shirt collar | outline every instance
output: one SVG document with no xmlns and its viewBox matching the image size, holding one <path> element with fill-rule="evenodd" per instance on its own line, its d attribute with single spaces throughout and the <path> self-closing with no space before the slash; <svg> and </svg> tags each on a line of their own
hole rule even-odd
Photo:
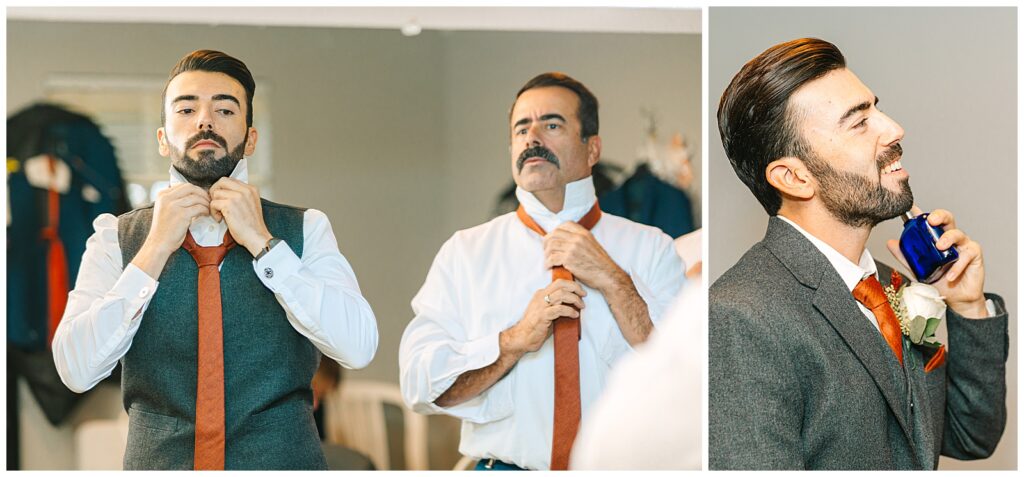
<svg viewBox="0 0 1024 477">
<path fill-rule="evenodd" d="M 556 214 L 547 209 L 534 195 L 517 186 L 516 191 L 516 197 L 527 213 L 533 219 L 546 231 L 550 231 L 562 223 L 570 221 L 579 221 L 592 207 L 597 200 L 592 176 L 588 176 L 582 179 L 566 184 L 562 210 Z"/>
<path fill-rule="evenodd" d="M 869 251 L 865 248 L 862 253 L 858 265 L 852 262 L 839 252 L 825 242 L 814 236 L 791 220 L 781 215 L 776 216 L 791 225 L 802 234 L 825 256 L 852 293 L 859 282 L 868 276 L 877 274 L 876 265 Z"/>
<path fill-rule="evenodd" d="M 240 181 L 244 183 L 248 183 L 248 178 L 247 159 L 243 157 L 236 165 L 230 176 L 232 178 Z M 169 166 L 170 185 L 175 185 L 188 182 L 173 166 Z"/>
</svg>

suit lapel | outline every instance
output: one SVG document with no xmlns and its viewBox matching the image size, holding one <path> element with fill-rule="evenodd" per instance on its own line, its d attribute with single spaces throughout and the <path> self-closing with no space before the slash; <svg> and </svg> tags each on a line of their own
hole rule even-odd
<svg viewBox="0 0 1024 477">
<path fill-rule="evenodd" d="M 882 336 L 863 315 L 845 284 L 825 256 L 797 230 L 777 217 L 772 217 L 763 243 L 787 268 L 802 284 L 815 290 L 813 305 L 825 318 L 847 344 L 875 382 L 913 449 L 914 439 L 904 411 L 901 387 L 893 371 L 898 363 Z"/>
</svg>

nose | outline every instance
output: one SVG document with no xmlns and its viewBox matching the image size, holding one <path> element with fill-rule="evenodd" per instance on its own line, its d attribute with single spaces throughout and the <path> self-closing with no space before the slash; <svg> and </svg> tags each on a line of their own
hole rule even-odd
<svg viewBox="0 0 1024 477">
<path fill-rule="evenodd" d="M 204 130 L 213 130 L 213 118 L 212 111 L 207 108 L 201 108 L 196 116 L 197 127 L 200 131 Z"/>
<path fill-rule="evenodd" d="M 881 113 L 884 119 L 886 128 L 881 137 L 884 145 L 887 146 L 897 143 L 904 137 L 904 130 L 898 123 L 888 116 L 883 113 Z"/>
<path fill-rule="evenodd" d="M 536 124 L 531 124 L 527 129 L 526 133 L 524 136 L 527 146 L 528 147 L 540 146 L 542 144 L 540 139 L 539 128 L 540 126 Z"/>
</svg>

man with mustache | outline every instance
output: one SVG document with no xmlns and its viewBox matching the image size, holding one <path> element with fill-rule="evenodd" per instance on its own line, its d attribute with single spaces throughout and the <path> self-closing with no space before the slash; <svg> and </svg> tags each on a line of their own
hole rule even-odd
<svg viewBox="0 0 1024 477">
<path fill-rule="evenodd" d="M 773 46 L 743 66 L 722 95 L 717 118 L 723 144 L 733 168 L 771 217 L 765 237 L 712 285 L 709 296 L 709 463 L 711 469 L 935 469 L 940 454 L 964 460 L 988 457 L 997 445 L 1005 425 L 1005 365 L 1008 349 L 1007 314 L 1001 297 L 983 292 L 985 273 L 981 246 L 958 228 L 950 211 L 932 210 L 927 222 L 943 229 L 937 249 L 957 248 L 961 257 L 934 286 L 945 299 L 949 351 L 916 344 L 903 336 L 896 316 L 882 290 L 893 270 L 874 260 L 865 245 L 874 226 L 914 208 L 908 177 L 901 164 L 903 129 L 877 108 L 878 98 L 847 68 L 841 51 L 824 40 L 804 38 Z M 887 245 L 898 260 L 904 260 L 895 239 Z"/>
<path fill-rule="evenodd" d="M 476 469 L 565 469 L 580 418 L 602 390 L 607 374 L 618 358 L 646 340 L 684 280 L 683 265 L 674 251 L 672 239 L 657 229 L 599 211 L 590 171 L 601 154 L 597 99 L 584 85 L 562 73 L 544 73 L 530 80 L 518 92 L 509 116 L 511 167 L 521 208 L 473 228 L 456 232 L 441 248 L 420 291 L 411 301 L 415 316 L 406 329 L 400 345 L 400 378 L 404 401 L 415 411 L 427 414 L 443 413 L 463 419 L 460 453 L 480 460 Z"/>
<path fill-rule="evenodd" d="M 375 316 L 361 293 L 351 267 L 339 251 L 329 221 L 323 212 L 278 204 L 262 199 L 258 189 L 248 183 L 247 156 L 255 151 L 258 134 L 252 124 L 255 81 L 243 62 L 218 51 L 200 50 L 183 57 L 171 71 L 163 95 L 162 124 L 156 134 L 161 155 L 170 158 L 170 186 L 159 193 L 155 202 L 117 217 L 107 214 L 94 220 L 95 234 L 89 239 L 78 279 L 53 342 L 53 355 L 61 378 L 70 389 L 82 393 L 109 375 L 120 361 L 124 406 L 130 417 L 125 469 L 326 469 L 326 464 L 313 418 L 311 381 L 322 354 L 348 368 L 366 367 L 374 355 L 378 339 Z"/>
</svg>

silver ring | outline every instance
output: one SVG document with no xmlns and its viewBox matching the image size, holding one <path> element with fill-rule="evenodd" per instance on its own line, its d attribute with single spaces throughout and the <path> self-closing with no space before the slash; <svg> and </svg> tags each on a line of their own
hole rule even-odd
<svg viewBox="0 0 1024 477">
<path fill-rule="evenodd" d="M 549 295 L 545 295 L 544 297 L 544 301 L 549 305 L 551 305 L 551 303 Z"/>
</svg>

